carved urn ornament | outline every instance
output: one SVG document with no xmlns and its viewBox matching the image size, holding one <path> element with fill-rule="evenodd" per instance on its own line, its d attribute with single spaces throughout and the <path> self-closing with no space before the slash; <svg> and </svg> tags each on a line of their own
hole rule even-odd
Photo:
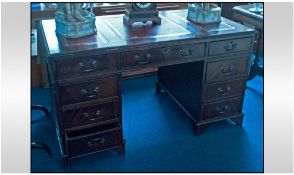
<svg viewBox="0 0 294 175">
<path fill-rule="evenodd" d="M 76 38 L 94 34 L 97 32 L 95 22 L 96 18 L 93 12 L 93 7 L 92 3 L 58 3 L 58 6 L 55 14 L 56 32 L 57 33 L 65 37 L 70 38 Z"/>
<path fill-rule="evenodd" d="M 148 21 L 152 21 L 153 24 L 161 24 L 161 18 L 159 17 L 159 13 L 156 6 L 156 3 L 150 3 L 143 2 L 139 3 L 129 3 L 124 16 L 123 21 L 126 25 L 130 26 L 134 23 L 136 22 L 140 22 L 147 23 Z"/>
<path fill-rule="evenodd" d="M 217 4 L 211 3 L 189 3 L 188 6 L 188 14 L 187 18 L 189 21 L 197 23 L 202 24 L 216 23 L 221 22 L 221 8 L 216 5 Z"/>
</svg>

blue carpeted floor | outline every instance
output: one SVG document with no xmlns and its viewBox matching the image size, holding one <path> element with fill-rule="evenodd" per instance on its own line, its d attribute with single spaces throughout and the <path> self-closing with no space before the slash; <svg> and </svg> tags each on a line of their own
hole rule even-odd
<svg viewBox="0 0 294 175">
<path fill-rule="evenodd" d="M 32 133 L 32 141 L 40 141 L 49 144 L 53 152 L 53 157 L 47 156 L 42 150 L 32 150 L 31 167 L 31 172 L 263 172 L 263 78 L 257 77 L 247 83 L 246 94 L 243 109 L 245 114 L 243 126 L 238 127 L 227 121 L 224 121 L 212 124 L 199 136 L 193 135 L 191 123 L 182 110 L 165 94 L 155 92 L 155 86 L 156 76 L 150 76 L 122 81 L 123 119 L 123 124 L 124 134 L 126 141 L 126 154 L 122 156 L 113 151 L 107 151 L 83 157 L 77 159 L 73 159 L 68 167 L 64 168 L 61 161 L 59 149 L 53 123 L 51 119 L 42 117 L 38 119 L 42 113 L 32 112 Z M 49 91 L 42 89 L 32 89 L 32 104 L 41 104 L 50 107 Z"/>
</svg>

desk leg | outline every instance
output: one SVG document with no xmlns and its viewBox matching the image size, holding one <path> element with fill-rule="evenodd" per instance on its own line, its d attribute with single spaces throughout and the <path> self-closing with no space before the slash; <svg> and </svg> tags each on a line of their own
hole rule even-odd
<svg viewBox="0 0 294 175">
<path fill-rule="evenodd" d="M 117 153 L 121 155 L 123 155 L 125 152 L 125 138 L 123 141 L 123 144 L 116 149 Z"/>
<path fill-rule="evenodd" d="M 65 169 L 66 171 L 68 167 L 69 169 L 70 163 L 69 158 L 66 156 L 67 157 L 62 157 L 62 162 L 64 171 Z"/>
<path fill-rule="evenodd" d="M 237 126 L 241 126 L 243 122 L 243 114 L 242 116 L 234 118 L 229 119 L 234 122 L 236 125 Z"/>
<path fill-rule="evenodd" d="M 195 136 L 196 135 L 200 135 L 207 127 L 207 125 L 198 125 L 194 123 L 193 124 L 193 128 Z"/>
<path fill-rule="evenodd" d="M 260 29 L 257 31 L 259 32 L 258 35 L 258 44 L 255 50 L 255 55 L 254 64 L 251 66 L 248 80 L 250 80 L 254 78 L 256 76 L 263 76 L 263 67 L 259 66 L 258 65 L 260 54 L 260 46 L 259 46 L 262 41 L 262 30 Z"/>
</svg>

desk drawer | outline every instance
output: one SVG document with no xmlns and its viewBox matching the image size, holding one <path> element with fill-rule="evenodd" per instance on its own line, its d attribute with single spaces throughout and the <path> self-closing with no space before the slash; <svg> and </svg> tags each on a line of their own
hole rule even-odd
<svg viewBox="0 0 294 175">
<path fill-rule="evenodd" d="M 135 66 L 142 66 L 153 65 L 160 61 L 160 59 L 164 56 L 160 51 L 160 49 L 152 49 L 148 50 L 145 50 L 132 52 L 128 52 L 122 53 L 121 60 L 122 68 L 127 68 Z"/>
<path fill-rule="evenodd" d="M 62 112 L 62 119 L 61 117 L 63 127 L 64 129 L 76 127 L 85 125 L 113 119 L 121 116 L 121 101 L 117 99 L 116 101 L 112 102 L 103 103 L 85 107 L 76 109 L 68 110 Z"/>
<path fill-rule="evenodd" d="M 244 79 L 240 79 L 242 80 L 238 80 L 228 81 L 223 83 L 209 84 L 205 86 L 204 99 L 205 101 L 223 98 L 228 97 L 236 96 L 238 95 L 242 95 L 244 88 L 246 80 Z"/>
<path fill-rule="evenodd" d="M 99 72 L 108 71 L 113 71 L 117 70 L 118 66 L 117 62 L 118 56 L 118 54 L 108 54 L 106 55 L 99 55 L 83 57 L 75 58 L 70 58 L 56 61 L 55 64 L 56 67 L 55 76 L 57 80 L 69 78 L 82 76 L 92 74 Z"/>
<path fill-rule="evenodd" d="M 210 43 L 209 48 L 209 56 L 219 55 L 224 54 L 232 53 L 236 52 L 249 51 L 251 47 L 252 38 L 250 37 L 248 38 L 244 38 L 228 40 L 220 41 L 215 41 Z"/>
<path fill-rule="evenodd" d="M 205 43 L 195 43 L 197 44 L 193 44 L 176 46 L 162 48 L 161 51 L 166 59 L 170 60 L 171 59 L 191 58 L 205 57 Z"/>
<path fill-rule="evenodd" d="M 100 126 L 96 126 L 96 127 L 81 131 L 80 132 L 76 131 L 71 133 L 67 133 L 65 137 L 66 143 L 67 152 L 69 157 L 74 157 L 90 153 L 92 153 L 106 149 L 115 147 L 123 144 L 122 128 L 116 126 L 113 124 L 106 124 L 108 125 Z M 78 134 L 80 133 L 84 135 L 82 135 Z"/>
<path fill-rule="evenodd" d="M 120 95 L 119 88 L 119 78 L 117 77 L 108 77 L 110 78 L 105 78 L 93 81 L 84 82 L 79 84 L 75 84 L 64 86 L 63 85 L 60 89 L 61 103 L 63 105 L 71 104 L 88 101 L 95 100 L 102 98 L 111 97 Z"/>
<path fill-rule="evenodd" d="M 132 52 L 126 52 L 122 54 L 122 61 L 121 59 L 122 67 L 124 68 L 133 67 L 131 66 L 155 65 L 160 62 L 164 62 L 168 63 L 169 60 L 180 59 L 191 59 L 205 56 L 205 43 L 197 43 L 195 44 L 190 44 L 175 46 L 165 47 L 157 49 L 152 49 L 140 51 Z"/>
<path fill-rule="evenodd" d="M 238 58 L 236 59 L 226 60 L 214 62 L 207 63 L 207 67 L 206 82 L 215 82 L 225 80 L 229 78 L 232 78 L 248 74 L 248 68 L 247 70 L 248 63 L 248 59 L 244 58 Z"/>
<path fill-rule="evenodd" d="M 243 101 L 242 103 L 242 98 L 237 98 L 229 100 L 228 100 L 221 102 L 212 103 L 203 105 L 203 111 L 202 120 L 212 119 L 215 118 L 222 117 L 226 117 L 231 115 L 238 114 L 242 113 L 242 107 Z"/>
</svg>

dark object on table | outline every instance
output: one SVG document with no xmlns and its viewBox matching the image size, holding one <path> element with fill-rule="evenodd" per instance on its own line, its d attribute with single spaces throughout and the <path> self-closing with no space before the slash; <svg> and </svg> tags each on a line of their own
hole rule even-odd
<svg viewBox="0 0 294 175">
<path fill-rule="evenodd" d="M 263 67 L 258 65 L 261 54 L 263 55 L 263 45 L 264 41 L 263 28 L 263 13 L 256 13 L 249 10 L 252 9 L 256 7 L 256 5 L 255 4 L 251 4 L 249 5 L 245 5 L 237 6 L 233 8 L 233 15 L 234 19 L 242 23 L 246 23 L 250 25 L 254 26 L 258 33 L 257 34 L 257 39 L 255 48 L 254 53 L 255 53 L 255 57 L 254 62 L 250 69 L 249 80 L 253 79 L 256 76 L 262 76 L 264 75 L 263 71 Z M 261 6 L 258 6 L 258 9 L 261 9 Z M 263 10 L 263 6 L 262 4 L 262 8 Z"/>
<path fill-rule="evenodd" d="M 34 149 L 40 149 L 45 151 L 48 155 L 52 156 L 52 152 L 49 146 L 46 144 L 38 142 L 32 142 L 31 144 L 31 148 Z M 33 110 L 38 110 L 42 111 L 45 115 L 46 117 L 50 117 L 50 114 L 47 108 L 43 106 L 39 105 L 34 105 L 30 108 Z"/>
<path fill-rule="evenodd" d="M 134 23 L 137 22 L 141 22 L 145 23 L 149 21 L 152 21 L 153 24 L 161 24 L 161 19 L 158 14 L 159 14 L 158 9 L 157 11 L 156 3 L 147 3 L 143 2 L 141 3 L 130 3 L 127 8 L 123 20 L 124 24 L 130 26 Z"/>
</svg>

